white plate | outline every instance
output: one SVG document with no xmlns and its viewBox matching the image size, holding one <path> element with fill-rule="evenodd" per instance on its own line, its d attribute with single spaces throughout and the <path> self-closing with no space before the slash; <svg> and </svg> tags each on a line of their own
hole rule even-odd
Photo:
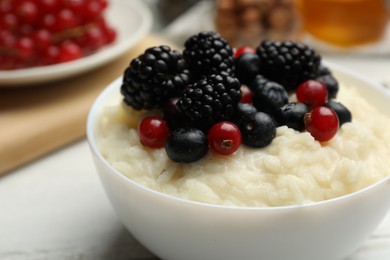
<svg viewBox="0 0 390 260">
<path fill-rule="evenodd" d="M 142 1 L 126 0 L 111 0 L 108 8 L 105 13 L 108 23 L 117 30 L 117 38 L 115 42 L 108 46 L 103 48 L 94 54 L 77 60 L 65 63 L 47 66 L 7 71 L 0 71 L 0 87 L 8 86 L 23 86 L 41 83 L 61 79 L 83 73 L 113 60 L 128 50 L 140 40 L 150 30 L 152 23 L 152 16 L 150 11 Z"/>
</svg>

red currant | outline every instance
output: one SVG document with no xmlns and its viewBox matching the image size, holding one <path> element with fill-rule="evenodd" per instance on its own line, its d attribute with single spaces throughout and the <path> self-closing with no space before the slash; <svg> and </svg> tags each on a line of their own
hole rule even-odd
<svg viewBox="0 0 390 260">
<path fill-rule="evenodd" d="M 17 30 L 17 29 L 19 25 L 19 21 L 18 17 L 15 14 L 9 13 L 7 14 L 6 14 L 1 17 L 0 18 L 0 26 L 4 29 L 11 31 Z"/>
<path fill-rule="evenodd" d="M 23 59 L 24 59 L 28 58 L 32 56 L 34 51 L 34 43 L 32 39 L 28 37 L 23 37 L 16 42 L 15 47 L 17 49 L 19 57 Z"/>
<path fill-rule="evenodd" d="M 165 146 L 166 140 L 170 132 L 166 121 L 159 117 L 153 116 L 148 116 L 143 119 L 140 123 L 138 129 L 139 134 L 141 143 L 146 146 L 152 148 L 161 148 Z"/>
<path fill-rule="evenodd" d="M 76 44 L 70 41 L 67 41 L 62 44 L 60 48 L 59 59 L 60 62 L 66 62 L 74 60 L 81 58 L 82 54 L 82 51 L 80 47 Z"/>
<path fill-rule="evenodd" d="M 240 88 L 241 92 L 241 97 L 240 102 L 243 103 L 252 103 L 252 96 L 253 96 L 252 92 L 248 86 L 243 84 L 242 84 Z"/>
<path fill-rule="evenodd" d="M 56 17 L 57 23 L 58 23 L 58 27 L 62 30 L 71 28 L 77 25 L 77 20 L 75 15 L 72 10 L 68 9 L 63 9 L 61 10 L 60 10 Z"/>
<path fill-rule="evenodd" d="M 17 11 L 18 15 L 26 22 L 30 24 L 33 24 L 38 20 L 39 16 L 39 12 L 38 8 L 34 2 L 32 1 L 24 1 L 18 6 Z"/>
<path fill-rule="evenodd" d="M 53 64 L 74 60 L 90 54 L 96 51 L 105 45 L 114 41 L 116 37 L 116 31 L 107 25 L 103 12 L 108 6 L 108 0 L 0 0 L 0 48 L 1 70 L 8 70 Z"/>
<path fill-rule="evenodd" d="M 234 57 L 237 58 L 241 55 L 245 53 L 255 53 L 255 49 L 251 48 L 253 47 L 245 46 L 241 46 L 243 47 L 239 47 L 236 51 L 235 50 Z"/>
<path fill-rule="evenodd" d="M 15 44 L 16 40 L 15 36 L 10 32 L 6 30 L 1 30 L 0 33 L 0 45 L 7 47 L 11 47 Z"/>
<path fill-rule="evenodd" d="M 49 31 L 43 29 L 39 29 L 41 30 L 36 31 L 34 35 L 33 34 L 33 39 L 37 47 L 42 50 L 46 49 L 50 46 L 52 42 L 50 33 L 49 32 Z"/>
<path fill-rule="evenodd" d="M 108 43 L 113 43 L 116 38 L 116 34 L 117 36 L 116 30 L 110 27 L 106 27 L 108 28 L 105 28 L 104 32 L 107 44 Z"/>
<path fill-rule="evenodd" d="M 95 26 L 93 26 L 89 28 L 88 29 L 85 33 L 85 44 L 91 52 L 92 52 L 104 45 L 105 41 L 104 35 L 102 31 L 99 27 Z"/>
<path fill-rule="evenodd" d="M 43 50 L 43 61 L 42 61 L 44 65 L 49 65 L 54 64 L 59 62 L 60 50 L 60 48 L 54 45 L 49 46 Z"/>
<path fill-rule="evenodd" d="M 323 106 L 319 106 L 314 108 L 310 113 L 305 114 L 304 119 L 306 131 L 308 131 L 317 141 L 324 142 L 328 141 L 335 136 L 338 130 L 339 126 L 339 121 L 338 117 L 336 113 L 333 109 Z"/>
<path fill-rule="evenodd" d="M 242 142 L 241 132 L 237 126 L 233 123 L 224 121 L 225 122 L 220 122 L 215 124 L 210 130 L 208 134 L 208 142 L 211 149 L 218 154 L 225 155 L 232 154 L 237 151 L 240 146 Z"/>
<path fill-rule="evenodd" d="M 299 85 L 296 91 L 297 100 L 300 102 L 304 103 L 310 107 L 311 108 L 324 105 L 327 99 L 328 95 L 326 85 L 318 81 L 314 80 L 308 80 Z"/>
</svg>

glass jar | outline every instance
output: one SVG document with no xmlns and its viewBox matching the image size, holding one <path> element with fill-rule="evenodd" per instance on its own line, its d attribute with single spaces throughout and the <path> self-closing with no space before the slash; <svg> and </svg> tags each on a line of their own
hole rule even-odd
<svg viewBox="0 0 390 260">
<path fill-rule="evenodd" d="M 389 15 L 386 0 L 297 0 L 297 4 L 300 16 L 303 23 L 304 30 L 317 39 L 338 46 L 344 47 L 360 45 L 379 41 L 385 33 L 387 26 Z"/>
<path fill-rule="evenodd" d="M 262 39 L 283 40 L 287 39 L 296 40 L 298 36 L 299 21 L 294 2 L 294 0 L 217 0 L 215 11 L 215 28 L 222 36 L 226 38 L 233 47 L 246 46 L 257 47 Z"/>
</svg>

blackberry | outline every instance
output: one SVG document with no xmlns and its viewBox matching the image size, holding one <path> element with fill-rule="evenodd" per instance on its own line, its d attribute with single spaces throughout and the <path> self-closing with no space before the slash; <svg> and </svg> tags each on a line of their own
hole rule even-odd
<svg viewBox="0 0 390 260">
<path fill-rule="evenodd" d="M 266 40 L 264 41 L 257 47 L 256 52 L 260 59 L 260 74 L 267 78 L 280 84 L 288 91 L 295 90 L 299 84 L 309 79 L 314 79 L 317 75 L 319 67 L 322 58 L 312 49 L 306 45 L 289 41 L 282 41 L 282 42 Z"/>
<path fill-rule="evenodd" d="M 298 131 L 302 131 L 305 130 L 305 126 L 304 119 L 305 114 L 310 112 L 310 110 L 308 106 L 303 103 L 297 102 L 292 102 L 285 105 L 278 109 L 278 110 L 275 117 L 277 122 L 279 126 L 285 125 Z"/>
<path fill-rule="evenodd" d="M 316 80 L 326 85 L 328 93 L 328 100 L 330 100 L 336 98 L 339 89 L 339 85 L 337 80 L 330 74 L 326 75 L 325 75 L 317 77 Z"/>
<path fill-rule="evenodd" d="M 185 117 L 189 119 L 192 125 L 200 128 L 206 131 L 215 123 L 221 121 L 229 121 L 232 116 L 237 105 L 240 99 L 240 82 L 236 78 L 226 75 L 211 75 L 210 77 L 204 78 L 187 88 L 183 93 L 177 103 L 177 108 Z"/>
<path fill-rule="evenodd" d="M 132 60 L 130 64 L 126 69 L 123 76 L 123 82 L 121 88 L 121 92 L 124 97 L 124 102 L 137 110 L 159 108 L 170 98 L 180 94 L 185 87 L 190 83 L 190 73 L 185 61 L 180 52 L 171 49 L 167 46 L 159 46 L 147 49 L 142 55 Z"/>
<path fill-rule="evenodd" d="M 176 162 L 183 163 L 189 163 L 194 162 L 200 159 L 205 156 L 208 150 L 207 136 L 200 130 L 195 128 L 178 128 L 171 133 L 166 140 L 165 149 L 168 156 L 172 160 Z"/>
<path fill-rule="evenodd" d="M 233 76 L 234 66 L 234 60 L 233 51 L 231 47 L 225 39 L 215 32 L 202 32 L 189 38 L 185 43 L 185 47 L 183 53 L 183 55 L 188 64 L 191 71 L 198 80 L 201 76 L 206 75 L 226 73 Z"/>
<path fill-rule="evenodd" d="M 348 108 L 346 107 L 342 104 L 338 102 L 332 101 L 330 101 L 325 104 L 326 107 L 331 108 L 335 111 L 338 117 L 339 121 L 339 126 L 347 122 L 351 122 L 352 120 L 352 115 Z"/>
<path fill-rule="evenodd" d="M 239 57 L 235 59 L 235 76 L 239 79 L 242 84 L 250 85 L 259 73 L 259 58 L 257 54 L 248 52 L 249 53 L 244 53 L 239 56 Z"/>
<path fill-rule="evenodd" d="M 270 115 L 274 116 L 275 112 L 282 106 L 288 103 L 288 94 L 286 90 L 279 84 L 275 82 L 266 79 L 260 76 L 258 76 L 252 83 L 251 87 L 253 94 L 252 100 L 253 104 L 258 110 L 266 113 Z"/>
</svg>

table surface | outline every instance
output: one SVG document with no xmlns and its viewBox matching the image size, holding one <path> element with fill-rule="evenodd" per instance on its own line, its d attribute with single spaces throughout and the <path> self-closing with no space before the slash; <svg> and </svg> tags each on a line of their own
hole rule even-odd
<svg viewBox="0 0 390 260">
<path fill-rule="evenodd" d="M 81 259 L 85 260 L 122 259 L 130 260 L 141 259 L 158 259 L 137 242 L 118 220 L 105 195 L 94 167 L 86 139 L 84 139 L 52 153 L 28 165 L 18 169 L 0 178 L 0 259 L 5 260 L 31 259 L 38 260 L 49 259 L 72 260 Z M 348 260 L 390 260 L 390 212 L 377 229 Z M 390 76 L 386 70 L 390 65 L 390 56 L 372 58 L 351 56 L 327 55 L 326 59 L 348 67 L 381 82 L 390 82 Z"/>
</svg>

